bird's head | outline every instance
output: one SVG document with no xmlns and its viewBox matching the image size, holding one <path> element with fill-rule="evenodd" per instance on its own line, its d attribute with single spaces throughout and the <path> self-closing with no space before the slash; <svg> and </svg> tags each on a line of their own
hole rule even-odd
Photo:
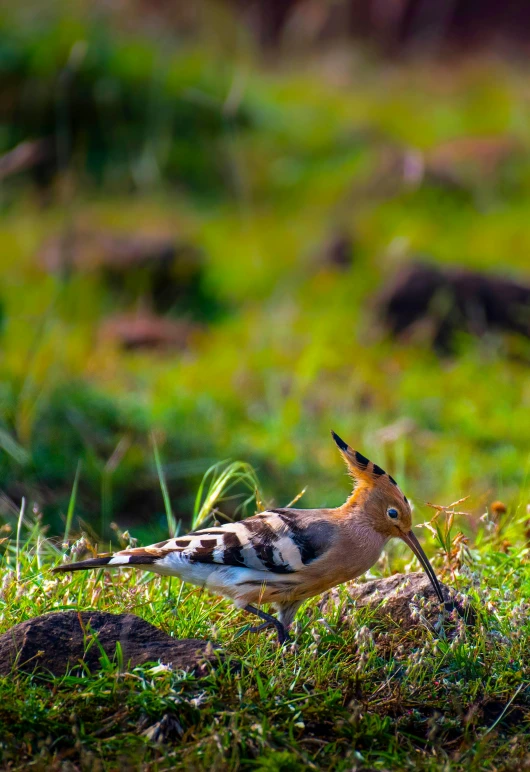
<svg viewBox="0 0 530 772">
<path fill-rule="evenodd" d="M 411 548 L 426 572 L 440 601 L 445 602 L 438 580 L 428 559 L 412 530 L 412 513 L 410 504 L 394 479 L 381 468 L 347 445 L 333 430 L 332 435 L 347 465 L 349 471 L 355 482 L 354 491 L 345 506 L 358 513 L 364 522 L 386 538 L 396 537 L 401 539 Z"/>
</svg>

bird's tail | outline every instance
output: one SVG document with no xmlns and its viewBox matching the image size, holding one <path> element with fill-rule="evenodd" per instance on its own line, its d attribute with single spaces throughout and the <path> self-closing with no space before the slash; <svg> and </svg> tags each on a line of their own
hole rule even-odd
<svg viewBox="0 0 530 772">
<path fill-rule="evenodd" d="M 143 566 L 148 566 L 156 561 L 155 556 L 144 554 L 120 554 L 103 556 L 74 563 L 67 563 L 59 565 L 53 568 L 51 572 L 66 572 L 80 570 L 99 568 L 106 566 L 113 567 L 117 567 L 130 565 Z"/>
<path fill-rule="evenodd" d="M 67 563 L 59 565 L 53 568 L 52 572 L 56 573 L 61 572 L 67 572 L 71 571 L 89 569 L 102 567 L 108 565 L 113 556 L 108 556 L 106 557 L 100 557 L 74 563 Z"/>
</svg>

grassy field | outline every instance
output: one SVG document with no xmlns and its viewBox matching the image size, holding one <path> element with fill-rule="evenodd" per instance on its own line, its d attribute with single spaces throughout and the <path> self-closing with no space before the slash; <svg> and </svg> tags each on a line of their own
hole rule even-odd
<svg viewBox="0 0 530 772">
<path fill-rule="evenodd" d="M 35 675 L 0 679 L 1 760 L 5 769 L 201 769 L 230 770 L 352 769 L 491 770 L 525 769 L 529 762 L 529 606 L 530 574 L 526 549 L 502 549 L 503 525 L 499 517 L 486 518 L 477 544 L 467 550 L 450 524 L 452 514 L 445 512 L 439 519 L 437 569 L 450 585 L 470 599 L 478 615 L 472 627 L 450 615 L 433 626 L 424 621 L 424 603 L 418 598 L 415 610 L 417 626 L 407 633 L 396 623 L 376 619 L 370 611 L 355 608 L 346 586 L 326 597 L 308 602 L 299 614 L 292 643 L 280 649 L 273 634 L 245 635 L 248 616 L 222 601 L 172 579 L 151 578 L 131 571 L 80 573 L 55 578 L 47 569 L 63 559 L 61 547 L 42 536 L 39 521 L 26 520 L 18 536 L 6 544 L 1 594 L 0 630 L 42 613 L 70 609 L 96 609 L 137 614 L 177 637 L 203 637 L 221 644 L 227 659 L 202 680 L 158 666 L 129 669 L 125 663 L 103 657 L 101 672 L 53 679 Z M 374 571 L 386 575 L 392 569 L 384 557 Z M 73 557 L 87 546 L 76 542 L 68 551 Z"/>
<path fill-rule="evenodd" d="M 14 11 L 0 13 L 0 73 L 7 97 L 1 102 L 0 152 L 27 138 L 53 135 L 58 147 L 71 151 L 66 169 L 44 189 L 27 173 L 2 182 L 0 193 L 0 506 L 3 524 L 0 631 L 37 614 L 68 608 L 134 612 L 177 636 L 210 637 L 243 664 L 239 672 L 225 665 L 203 680 L 151 668 L 127 673 L 107 662 L 101 673 L 49 682 L 38 677 L 0 680 L 0 746 L 4 768 L 289 770 L 294 769 L 521 769 L 530 766 L 529 575 L 530 343 L 516 336 L 458 337 L 455 354 L 440 359 L 425 339 L 394 341 L 383 331 L 374 300 L 385 281 L 413 256 L 444 267 L 457 265 L 527 279 L 530 244 L 530 109 L 525 69 L 494 60 L 393 64 L 329 51 L 302 62 L 287 57 L 265 65 L 250 46 L 157 39 L 77 11 L 20 21 Z M 394 476 L 414 504 L 417 524 L 433 517 L 427 501 L 445 506 L 466 496 L 450 533 L 419 532 L 443 579 L 471 598 L 480 616 L 474 628 L 450 619 L 437 631 L 422 625 L 406 634 L 355 609 L 342 588 L 332 608 L 314 600 L 302 608 L 293 645 L 279 652 L 271 636 L 238 636 L 248 620 L 226 604 L 179 583 L 128 574 L 52 577 L 48 569 L 86 541 L 104 551 L 125 530 L 145 544 L 164 538 L 174 518 L 182 533 L 199 517 L 239 517 L 259 506 L 285 506 L 304 490 L 299 506 L 333 506 L 342 503 L 350 488 L 329 433 L 331 428 Z M 158 306 L 150 277 L 114 283 L 98 269 L 53 275 L 42 265 L 45 244 L 76 231 L 167 237 L 199 254 L 199 274 L 162 313 L 193 328 L 185 347 L 175 352 L 129 352 L 100 333 L 109 314 Z M 428 164 L 442 145 L 458 137 L 493 138 L 510 149 L 496 164 L 473 154 L 442 169 L 457 185 L 429 176 L 408 184 L 394 163 L 405 148 Z M 382 575 L 416 566 L 404 548 L 392 545 L 372 573 Z M 182 727 L 157 746 L 149 729 L 167 714 Z M 331 260 L 330 242 L 346 244 L 344 265 Z M 204 497 L 223 469 L 228 471 L 218 496 Z M 26 501 L 26 519 L 17 538 L 21 497 Z M 202 475 L 216 464 L 198 498 Z M 497 499 L 507 511 L 491 509 Z"/>
</svg>

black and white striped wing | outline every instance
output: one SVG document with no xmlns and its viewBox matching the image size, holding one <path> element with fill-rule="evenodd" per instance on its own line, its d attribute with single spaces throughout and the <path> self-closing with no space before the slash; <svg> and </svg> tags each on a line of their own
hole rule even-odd
<svg viewBox="0 0 530 772">
<path fill-rule="evenodd" d="M 110 564 L 153 564 L 173 555 L 191 563 L 210 564 L 245 568 L 277 574 L 291 574 L 301 570 L 324 553 L 331 543 L 333 528 L 328 522 L 311 520 L 304 510 L 277 509 L 262 513 L 241 521 L 203 529 L 144 548 L 131 549 L 116 553 Z"/>
</svg>

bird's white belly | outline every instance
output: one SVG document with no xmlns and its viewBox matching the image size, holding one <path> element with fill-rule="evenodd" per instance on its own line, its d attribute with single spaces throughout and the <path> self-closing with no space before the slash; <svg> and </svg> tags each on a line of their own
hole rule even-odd
<svg viewBox="0 0 530 772">
<path fill-rule="evenodd" d="M 248 568 L 209 563 L 208 564 L 193 562 L 177 553 L 171 553 L 162 560 L 153 565 L 150 570 L 157 574 L 169 576 L 177 576 L 186 582 L 203 587 L 212 593 L 231 598 L 239 607 L 251 602 L 256 602 L 260 599 L 265 602 L 272 598 L 279 593 L 283 596 L 289 596 L 290 592 L 298 586 L 299 578 L 293 574 L 277 574 Z"/>
</svg>

